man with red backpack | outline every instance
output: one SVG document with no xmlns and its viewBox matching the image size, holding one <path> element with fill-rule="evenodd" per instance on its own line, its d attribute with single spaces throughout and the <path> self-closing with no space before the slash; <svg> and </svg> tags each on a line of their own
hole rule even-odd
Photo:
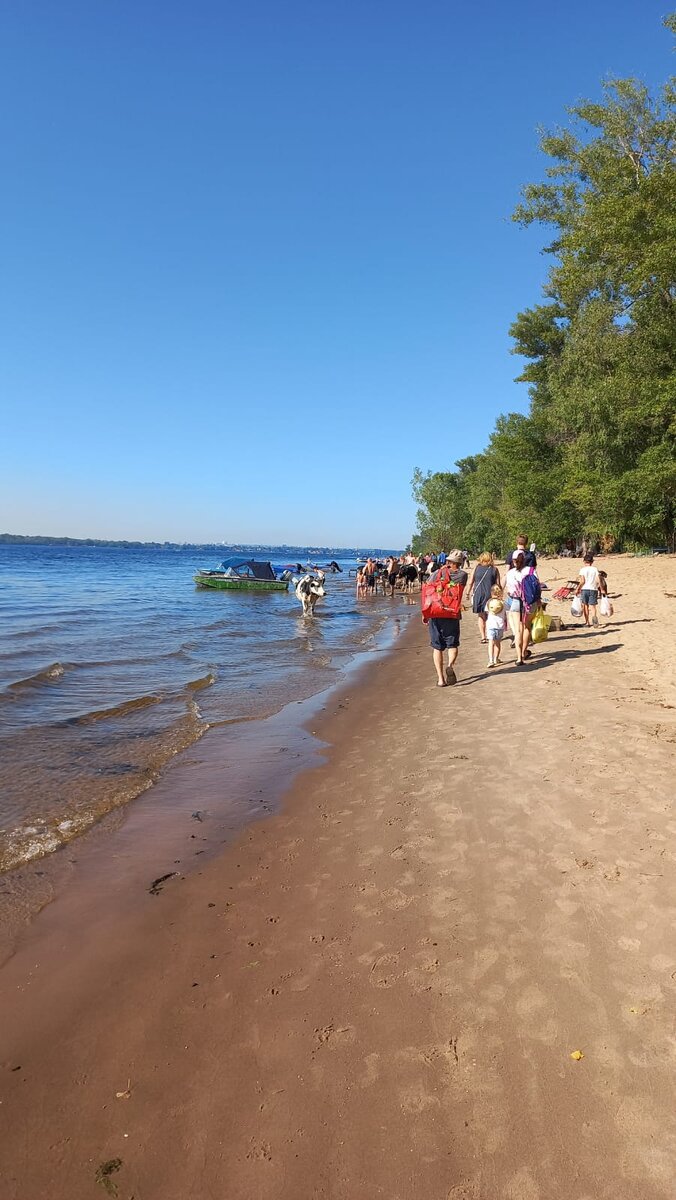
<svg viewBox="0 0 676 1200">
<path fill-rule="evenodd" d="M 429 628 L 434 664 L 437 675 L 437 686 L 443 687 L 457 683 L 454 667 L 457 658 L 460 640 L 460 623 L 462 607 L 462 596 L 467 583 L 468 575 L 461 567 L 464 559 L 462 550 L 453 550 L 448 554 L 446 563 L 433 573 L 423 585 L 421 594 L 422 616 L 423 623 Z M 444 650 L 448 650 L 448 668 L 444 669 Z"/>
</svg>

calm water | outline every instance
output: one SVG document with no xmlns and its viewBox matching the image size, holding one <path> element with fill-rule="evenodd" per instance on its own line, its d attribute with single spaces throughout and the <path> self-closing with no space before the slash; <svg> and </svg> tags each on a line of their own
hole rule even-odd
<svg viewBox="0 0 676 1200">
<path fill-rule="evenodd" d="M 214 592 L 195 588 L 191 576 L 200 567 L 215 565 L 217 559 L 193 550 L 131 549 L 0 545 L 0 868 L 6 868 L 57 848 L 110 810 L 133 798 L 153 782 L 164 763 L 214 725 L 254 720 L 329 686 L 355 652 L 367 648 L 400 605 L 382 597 L 356 603 L 354 581 L 346 575 L 354 561 L 343 562 L 344 575 L 327 576 L 328 594 L 313 620 L 303 620 L 294 593 Z"/>
</svg>

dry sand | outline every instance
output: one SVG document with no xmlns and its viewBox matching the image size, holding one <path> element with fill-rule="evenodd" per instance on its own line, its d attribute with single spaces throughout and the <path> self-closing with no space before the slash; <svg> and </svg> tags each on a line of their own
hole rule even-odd
<svg viewBox="0 0 676 1200">
<path fill-rule="evenodd" d="M 472 617 L 465 617 L 457 687 L 436 689 L 425 631 L 417 625 L 313 726 L 331 743 L 327 763 L 300 776 L 280 815 L 250 827 L 199 872 L 170 879 L 155 897 L 147 883 L 172 862 L 149 852 L 144 878 L 126 867 L 117 832 L 109 837 L 104 871 L 101 844 L 28 930 L 0 974 L 3 1021 L 0 1085 L 2 1200 L 95 1200 L 114 1193 L 124 1200 L 373 1200 L 671 1200 L 676 1192 L 676 1108 L 674 1095 L 676 974 L 673 779 L 676 726 L 674 660 L 676 561 L 612 559 L 607 564 L 616 617 L 598 631 L 566 630 L 536 649 L 531 665 L 487 672 Z M 556 586 L 571 564 L 550 561 L 541 572 Z"/>
</svg>

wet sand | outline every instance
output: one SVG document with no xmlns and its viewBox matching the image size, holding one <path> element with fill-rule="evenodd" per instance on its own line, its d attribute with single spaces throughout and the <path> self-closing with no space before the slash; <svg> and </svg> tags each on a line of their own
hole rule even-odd
<svg viewBox="0 0 676 1200">
<path fill-rule="evenodd" d="M 457 687 L 437 690 L 423 626 L 411 625 L 394 648 L 319 713 L 311 728 L 328 744 L 325 762 L 299 775 L 280 814 L 249 826 L 216 855 L 213 847 L 228 834 L 183 811 L 182 845 L 153 841 L 147 816 L 145 863 L 121 828 L 92 844 L 57 897 L 28 928 L 0 975 L 3 1022 L 0 1082 L 2 1200 L 80 1200 L 115 1193 L 124 1200 L 355 1198 L 398 1200 L 667 1200 L 676 1174 L 673 1016 L 676 970 L 673 780 L 676 725 L 671 675 L 650 660 L 672 655 L 671 591 L 676 593 L 676 562 L 611 559 L 610 591 L 622 591 L 613 620 L 599 630 L 554 633 L 524 671 L 505 666 L 488 673 L 471 616 L 465 617 Z M 198 838 L 205 839 L 205 867 L 181 874 Z M 556 587 L 568 564 L 551 563 L 541 571 Z M 149 895 L 153 878 L 179 871 Z"/>
</svg>

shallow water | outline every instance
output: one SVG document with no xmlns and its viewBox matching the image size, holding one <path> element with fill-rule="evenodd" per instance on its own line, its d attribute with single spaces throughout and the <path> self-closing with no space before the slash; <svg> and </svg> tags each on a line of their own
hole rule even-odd
<svg viewBox="0 0 676 1200">
<path fill-rule="evenodd" d="M 354 654 L 370 646 L 398 604 L 382 597 L 356 603 L 354 580 L 347 577 L 353 561 L 343 561 L 344 575 L 327 576 L 327 597 L 318 605 L 315 619 L 304 620 L 293 592 L 250 593 L 198 590 L 191 579 L 197 568 L 214 565 L 218 558 L 188 549 L 0 545 L 0 869 L 53 850 L 150 785 L 171 756 L 198 739 L 209 726 L 260 719 L 333 683 Z"/>
</svg>

